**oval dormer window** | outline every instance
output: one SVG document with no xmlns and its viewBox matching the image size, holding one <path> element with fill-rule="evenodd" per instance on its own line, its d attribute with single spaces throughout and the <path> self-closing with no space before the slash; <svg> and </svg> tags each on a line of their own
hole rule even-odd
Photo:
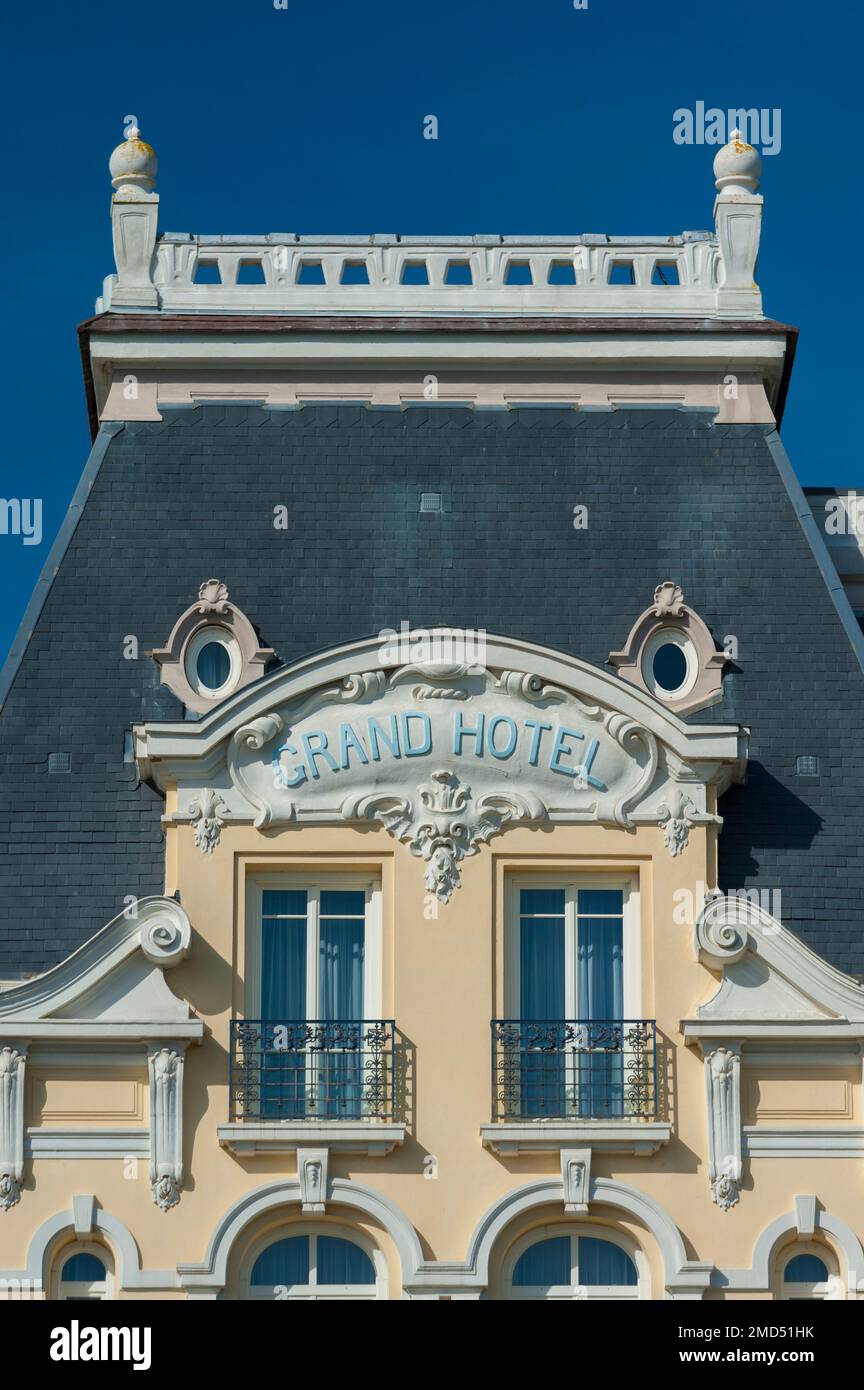
<svg viewBox="0 0 864 1390">
<path fill-rule="evenodd" d="M 208 627 L 197 633 L 188 646 L 185 661 L 187 679 L 194 690 L 203 697 L 216 700 L 224 697 L 232 691 L 237 682 L 240 672 L 240 655 L 237 641 L 229 631 L 214 626 Z"/>
<path fill-rule="evenodd" d="M 684 698 L 692 689 L 698 676 L 699 668 L 695 647 L 686 633 L 676 628 L 670 627 L 657 631 L 646 644 L 642 660 L 642 673 L 647 688 L 659 698 L 668 700 Z"/>
</svg>

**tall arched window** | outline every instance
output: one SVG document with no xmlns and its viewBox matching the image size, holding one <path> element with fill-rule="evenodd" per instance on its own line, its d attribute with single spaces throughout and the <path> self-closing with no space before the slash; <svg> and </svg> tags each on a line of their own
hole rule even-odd
<svg viewBox="0 0 864 1390">
<path fill-rule="evenodd" d="M 321 1231 L 285 1236 L 267 1245 L 255 1258 L 249 1278 L 248 1296 L 254 1299 L 316 1301 L 377 1299 L 382 1296 L 381 1282 L 372 1257 L 357 1241 Z"/>
<path fill-rule="evenodd" d="M 61 1252 L 58 1263 L 57 1297 L 64 1301 L 101 1301 L 111 1298 L 113 1292 L 109 1258 L 106 1251 L 100 1247 L 92 1245 L 75 1245 Z"/>
<path fill-rule="evenodd" d="M 519 1241 L 509 1262 L 509 1277 L 506 1297 L 514 1299 L 589 1299 L 603 1300 L 636 1299 L 646 1296 L 634 1256 L 617 1239 L 612 1240 L 598 1234 L 576 1233 L 563 1227 L 538 1239 L 536 1233 Z"/>
</svg>

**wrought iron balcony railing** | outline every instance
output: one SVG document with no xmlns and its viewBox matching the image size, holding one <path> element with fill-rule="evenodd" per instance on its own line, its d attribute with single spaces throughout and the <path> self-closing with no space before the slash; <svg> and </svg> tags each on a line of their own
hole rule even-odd
<svg viewBox="0 0 864 1390">
<path fill-rule="evenodd" d="M 654 1020 L 492 1020 L 492 1122 L 543 1119 L 655 1119 L 657 1104 L 656 1026 Z"/>
<path fill-rule="evenodd" d="M 230 1052 L 230 1121 L 394 1121 L 395 1112 L 394 1020 L 232 1020 Z"/>
</svg>

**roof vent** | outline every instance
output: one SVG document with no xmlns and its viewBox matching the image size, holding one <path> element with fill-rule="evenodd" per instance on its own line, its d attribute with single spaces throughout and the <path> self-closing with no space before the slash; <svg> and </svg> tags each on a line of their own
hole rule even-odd
<svg viewBox="0 0 864 1390">
<path fill-rule="evenodd" d="M 71 753 L 68 751 L 59 751 L 49 753 L 48 758 L 48 774 L 67 774 L 71 772 Z"/>
<path fill-rule="evenodd" d="M 420 513 L 440 513 L 442 509 L 440 493 L 426 492 L 420 494 Z"/>
<path fill-rule="evenodd" d="M 818 777 L 820 773 L 818 757 L 809 755 L 799 755 L 796 759 L 796 775 L 804 777 Z"/>
</svg>

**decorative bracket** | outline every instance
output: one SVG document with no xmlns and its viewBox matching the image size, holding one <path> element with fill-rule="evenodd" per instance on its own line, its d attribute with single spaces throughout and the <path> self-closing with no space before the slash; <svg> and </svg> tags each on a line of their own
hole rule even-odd
<svg viewBox="0 0 864 1390">
<path fill-rule="evenodd" d="M 7 1210 L 20 1200 L 24 1158 L 24 1093 L 26 1048 L 22 1046 L 4 1046 L 0 1052 L 0 1209 Z"/>
<path fill-rule="evenodd" d="M 302 1211 L 309 1214 L 325 1213 L 328 1187 L 329 1150 L 325 1148 L 297 1148 L 297 1170 L 301 1193 Z"/>
<path fill-rule="evenodd" d="M 562 1149 L 560 1155 L 562 1179 L 564 1194 L 564 1211 L 570 1213 L 586 1213 L 589 1209 L 588 1203 L 590 1187 L 592 1149 Z"/>
<path fill-rule="evenodd" d="M 741 1049 L 737 1044 L 725 1043 L 705 1052 L 704 1061 L 707 1101 L 709 1171 L 713 1200 L 725 1211 L 738 1202 L 742 1167 L 740 1084 Z"/>
<path fill-rule="evenodd" d="M 150 1140 L 151 1146 L 150 1177 L 154 1202 L 165 1212 L 179 1202 L 183 1176 L 182 1145 L 183 1079 L 185 1049 L 182 1043 L 148 1049 L 148 1065 L 150 1089 Z"/>
</svg>

